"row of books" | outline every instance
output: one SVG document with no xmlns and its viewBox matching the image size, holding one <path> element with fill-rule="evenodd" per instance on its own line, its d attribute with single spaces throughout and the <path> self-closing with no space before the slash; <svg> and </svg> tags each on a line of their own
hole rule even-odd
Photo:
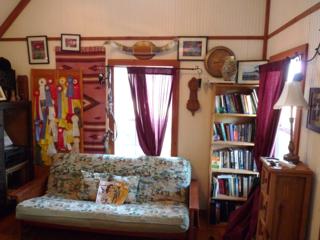
<svg viewBox="0 0 320 240">
<path fill-rule="evenodd" d="M 255 129 L 255 123 L 242 123 L 236 124 L 232 123 L 216 122 L 213 125 L 213 140 L 216 141 L 222 140 L 223 141 L 237 141 L 248 142 L 252 142 L 254 141 Z"/>
<path fill-rule="evenodd" d="M 253 183 L 253 180 L 255 176 L 251 176 L 233 175 L 223 174 L 212 178 L 212 198 L 216 197 L 220 194 L 221 194 L 234 197 L 247 197 Z"/>
<path fill-rule="evenodd" d="M 211 203 L 210 212 L 210 223 L 213 224 L 217 224 L 227 222 L 228 219 L 231 212 L 240 207 L 242 204 L 238 202 L 230 201 L 215 201 Z"/>
<path fill-rule="evenodd" d="M 255 171 L 257 170 L 257 168 L 253 158 L 252 150 L 245 148 L 226 148 L 224 149 L 216 150 L 212 152 L 211 161 L 211 167 L 214 168 L 226 168 L 239 169 L 243 169 Z"/>
<path fill-rule="evenodd" d="M 253 89 L 251 93 L 247 94 L 237 93 L 239 92 L 221 95 L 216 95 L 215 98 L 215 112 L 218 113 L 237 113 L 252 114 L 256 114 L 257 112 L 258 102 L 258 98 L 256 89 Z"/>
</svg>

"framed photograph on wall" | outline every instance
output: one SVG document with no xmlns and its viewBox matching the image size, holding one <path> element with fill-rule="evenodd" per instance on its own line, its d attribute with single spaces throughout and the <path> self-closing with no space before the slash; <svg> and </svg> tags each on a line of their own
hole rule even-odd
<svg viewBox="0 0 320 240">
<path fill-rule="evenodd" d="M 49 56 L 48 49 L 47 36 L 27 36 L 27 44 L 28 52 L 29 64 L 48 64 L 49 62 Z"/>
<path fill-rule="evenodd" d="M 178 43 L 178 60 L 197 61 L 203 61 L 206 55 L 207 49 L 207 37 L 180 37 Z"/>
<path fill-rule="evenodd" d="M 308 128 L 316 132 L 320 133 L 320 88 L 310 88 L 309 99 L 309 107 L 307 121 L 307 128 Z"/>
<path fill-rule="evenodd" d="M 7 99 L 5 94 L 1 86 L 0 87 L 0 101 L 6 101 Z"/>
<path fill-rule="evenodd" d="M 66 51 L 70 51 L 79 52 L 80 50 L 81 44 L 80 39 L 81 41 L 81 36 L 78 34 L 61 34 L 61 50 Z"/>
<path fill-rule="evenodd" d="M 259 82 L 260 77 L 259 76 L 259 65 L 261 65 L 266 63 L 269 61 L 257 60 L 251 60 L 247 61 L 238 61 L 238 69 L 237 82 L 240 84 L 258 84 Z"/>
</svg>

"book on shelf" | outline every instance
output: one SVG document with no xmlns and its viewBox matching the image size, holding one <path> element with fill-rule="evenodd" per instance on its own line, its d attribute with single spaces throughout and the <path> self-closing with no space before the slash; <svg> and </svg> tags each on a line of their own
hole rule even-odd
<svg viewBox="0 0 320 240">
<path fill-rule="evenodd" d="M 210 212 L 210 220 L 209 220 L 211 224 L 217 224 L 227 222 L 230 214 L 236 209 L 240 207 L 242 204 L 238 202 L 222 201 L 215 201 L 211 203 Z"/>
<path fill-rule="evenodd" d="M 250 142 L 254 142 L 255 128 L 255 123 L 240 123 L 234 124 L 236 123 L 213 122 L 213 141 L 231 141 Z"/>
<path fill-rule="evenodd" d="M 246 148 L 223 148 L 225 149 L 213 150 L 211 157 L 211 168 L 216 169 L 222 168 L 237 169 L 248 170 L 253 171 L 257 171 L 256 163 L 253 159 L 252 149 Z"/>
<path fill-rule="evenodd" d="M 220 195 L 224 195 L 232 197 L 246 198 L 248 195 L 252 186 L 254 177 L 256 176 L 248 175 L 248 176 L 229 174 L 222 174 L 212 178 L 212 184 L 211 195 L 213 199 L 219 196 Z"/>
<path fill-rule="evenodd" d="M 233 113 L 252 114 L 256 114 L 257 112 L 258 100 L 257 94 L 257 90 L 253 89 L 250 93 L 245 94 L 236 92 L 237 93 L 230 93 L 226 94 L 218 95 L 215 96 L 215 112 L 218 113 Z"/>
</svg>

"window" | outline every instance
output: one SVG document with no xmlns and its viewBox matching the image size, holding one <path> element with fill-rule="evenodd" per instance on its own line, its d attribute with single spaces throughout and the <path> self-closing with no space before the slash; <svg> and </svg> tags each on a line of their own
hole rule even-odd
<svg viewBox="0 0 320 240">
<path fill-rule="evenodd" d="M 274 156 L 279 159 L 283 158 L 284 155 L 288 153 L 288 146 L 290 139 L 290 125 L 289 121 L 290 111 L 290 107 L 284 107 L 283 109 L 282 107 L 277 131 L 275 140 L 274 151 Z M 296 57 L 290 61 L 288 72 L 287 80 L 286 81 L 290 82 L 292 81 L 295 74 L 303 72 L 302 71 L 302 66 L 301 57 Z M 294 106 L 293 111 L 293 116 L 296 116 L 296 109 Z M 295 126 L 295 122 L 293 124 L 293 126 Z M 297 119 L 295 118 L 294 117 L 294 121 Z"/>
<path fill-rule="evenodd" d="M 133 156 L 138 156 L 145 155 L 140 147 L 135 126 L 135 117 L 128 78 L 127 68 L 120 66 L 118 67 L 114 67 L 113 86 L 114 84 L 114 111 L 115 121 L 117 125 L 117 138 L 114 144 L 114 153 L 118 155 Z M 163 145 L 162 149 L 161 156 L 171 156 L 171 147 L 172 117 L 172 100 L 169 109 L 169 113 L 166 131 Z M 147 78 L 153 78 L 153 83 L 157 85 L 157 80 L 161 81 L 160 77 L 156 75 L 147 75 Z M 156 107 L 158 99 L 153 99 L 154 102 Z M 155 87 L 154 89 L 160 89 Z"/>
</svg>

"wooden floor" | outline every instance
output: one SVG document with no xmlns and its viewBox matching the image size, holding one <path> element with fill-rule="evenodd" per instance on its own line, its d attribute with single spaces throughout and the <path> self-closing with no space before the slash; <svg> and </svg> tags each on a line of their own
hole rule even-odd
<svg viewBox="0 0 320 240">
<path fill-rule="evenodd" d="M 4 217 L 0 217 L 0 240 L 19 240 L 20 232 L 18 222 L 16 221 L 14 213 L 13 213 Z M 200 219 L 200 227 L 197 233 L 197 240 L 222 240 L 222 235 L 225 227 L 217 228 L 213 231 L 212 229 L 208 228 L 208 226 L 206 222 L 206 219 L 203 215 Z"/>
</svg>

